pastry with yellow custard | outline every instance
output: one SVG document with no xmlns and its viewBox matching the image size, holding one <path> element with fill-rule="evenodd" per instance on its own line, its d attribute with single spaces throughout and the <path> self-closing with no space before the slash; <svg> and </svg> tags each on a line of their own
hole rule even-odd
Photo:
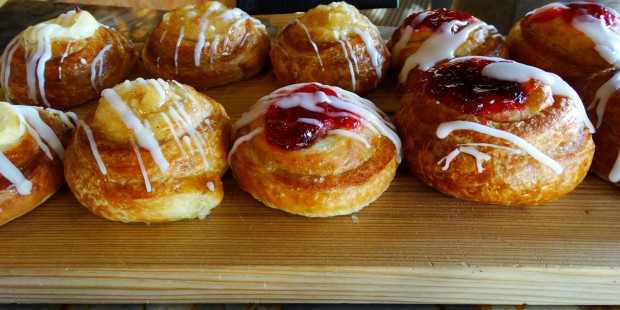
<svg viewBox="0 0 620 310">
<path fill-rule="evenodd" d="M 0 102 L 0 226 L 28 212 L 45 201 L 51 196 L 64 184 L 63 169 L 63 160 L 65 149 L 78 120 L 73 113 L 65 113 L 61 111 L 36 107 L 12 105 L 6 102 Z"/>
<path fill-rule="evenodd" d="M 165 79 L 173 79 L 200 89 L 225 84 L 250 77 L 261 71 L 267 64 L 270 41 L 264 25 L 238 8 L 231 9 L 219 2 L 210 1 L 197 6 L 191 5 L 181 7 L 166 13 L 151 33 L 145 44 L 142 55 L 145 68 L 156 76 Z"/>
<path fill-rule="evenodd" d="M 137 53 L 131 41 L 118 32 L 101 24 L 87 11 L 76 9 L 67 12 L 54 19 L 31 26 L 14 38 L 6 47 L 1 59 L 2 69 L 0 73 L 0 84 L 4 90 L 6 101 L 30 105 L 36 105 L 61 109 L 67 108 L 87 102 L 98 97 L 101 90 L 116 84 L 128 74 L 137 58 Z"/>
<path fill-rule="evenodd" d="M 67 150 L 65 161 L 65 175 L 69 187 L 80 203 L 96 214 L 111 220 L 127 222 L 163 222 L 191 218 L 204 218 L 223 199 L 223 187 L 220 178 L 228 168 L 226 160 L 231 128 L 230 119 L 220 104 L 189 86 L 173 81 L 138 78 L 133 81 L 126 81 L 112 88 L 103 90 L 99 105 L 81 122 Z"/>
<path fill-rule="evenodd" d="M 377 28 L 363 15 L 354 7 L 344 2 L 335 2 L 328 5 L 320 5 L 308 11 L 301 17 L 293 21 L 283 28 L 274 40 L 270 56 L 274 74 L 283 84 L 291 84 L 303 82 L 316 82 L 339 87 L 360 94 L 364 94 L 373 90 L 384 78 L 390 62 L 390 53 Z"/>
</svg>

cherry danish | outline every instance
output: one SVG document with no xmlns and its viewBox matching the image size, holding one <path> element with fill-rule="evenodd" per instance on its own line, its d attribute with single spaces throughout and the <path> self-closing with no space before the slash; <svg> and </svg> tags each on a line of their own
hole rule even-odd
<svg viewBox="0 0 620 310">
<path fill-rule="evenodd" d="M 437 64 L 457 57 L 473 55 L 507 57 L 507 51 L 504 47 L 504 39 L 494 26 L 489 25 L 468 13 L 441 9 L 416 12 L 405 19 L 401 26 L 394 31 L 388 43 L 391 54 L 391 68 L 398 73 L 398 82 L 401 87 L 405 85 L 410 74 L 417 75 L 411 79 L 416 80 L 418 75 Z"/>
<path fill-rule="evenodd" d="M 569 192 L 577 186 L 585 176 L 592 160 L 594 148 L 590 131 L 594 130 L 586 115 L 585 110 L 576 92 L 556 75 L 547 73 L 539 69 L 499 58 L 471 56 L 459 58 L 435 66 L 423 74 L 412 89 L 404 95 L 396 114 L 396 123 L 402 138 L 406 161 L 414 174 L 427 184 L 444 193 L 461 199 L 497 204 L 520 205 L 534 205 L 555 199 Z"/>
<path fill-rule="evenodd" d="M 400 159 L 400 141 L 387 117 L 371 102 L 345 90 L 316 83 L 303 83 L 284 87 L 261 99 L 235 123 L 234 143 L 229 155 L 229 162 L 234 176 L 244 190 L 267 206 L 306 216 L 321 217 L 348 214 L 359 210 L 374 201 L 386 190 L 394 176 Z"/>
</svg>

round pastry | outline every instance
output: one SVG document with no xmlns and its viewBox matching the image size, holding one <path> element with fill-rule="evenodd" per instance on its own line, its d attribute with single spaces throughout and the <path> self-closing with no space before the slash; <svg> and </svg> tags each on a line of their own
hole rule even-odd
<svg viewBox="0 0 620 310">
<path fill-rule="evenodd" d="M 507 38 L 507 42 L 511 59 L 555 73 L 571 84 L 585 76 L 620 63 L 620 56 L 618 47 L 620 43 L 620 23 L 617 12 L 600 4 L 592 2 L 574 2 L 570 3 L 552 3 L 531 12 L 513 26 Z"/>
<path fill-rule="evenodd" d="M 113 86 L 128 74 L 137 58 L 137 54 L 131 41 L 112 29 L 100 24 L 86 11 L 76 9 L 63 14 L 57 18 L 29 27 L 13 39 L 6 47 L 1 59 L 2 69 L 0 76 L 0 84 L 5 92 L 5 100 L 22 104 L 37 105 L 62 109 L 78 105 L 99 97 L 99 93 L 102 89 Z"/>
<path fill-rule="evenodd" d="M 226 158 L 230 136 L 231 123 L 223 107 L 212 99 L 179 82 L 137 78 L 133 81 L 127 81 L 112 88 L 103 90 L 99 104 L 79 126 L 67 149 L 65 161 L 65 175 L 68 185 L 80 203 L 96 214 L 111 220 L 127 222 L 163 222 L 191 218 L 204 218 L 223 199 L 223 187 L 220 179 L 227 168 Z"/>
<path fill-rule="evenodd" d="M 389 52 L 376 27 L 354 7 L 344 2 L 335 2 L 328 5 L 320 5 L 310 10 L 301 17 L 286 25 L 278 34 L 274 40 L 270 55 L 273 71 L 277 78 L 284 84 L 290 84 L 304 82 L 318 82 L 329 85 L 334 85 L 361 95 L 373 90 L 384 77 L 389 65 Z"/>
<path fill-rule="evenodd" d="M 391 68 L 398 73 L 398 82 L 401 87 L 405 85 L 413 69 L 418 75 L 439 63 L 458 57 L 472 55 L 506 57 L 508 52 L 504 47 L 504 39 L 494 26 L 490 26 L 468 13 L 452 11 L 444 9 L 437 9 L 415 13 L 406 18 L 400 27 L 395 30 L 388 42 L 388 46 L 392 54 L 391 59 Z M 418 77 L 411 77 L 415 81 Z"/>
<path fill-rule="evenodd" d="M 472 56 L 459 58 L 432 68 L 421 76 L 412 90 L 404 95 L 396 114 L 396 123 L 402 138 L 406 161 L 415 175 L 427 184 L 444 193 L 461 199 L 496 204 L 519 205 L 535 205 L 555 199 L 573 190 L 584 179 L 592 160 L 594 146 L 590 133 L 593 129 L 581 101 L 575 91 L 556 75 L 545 72 L 537 68 L 498 58 Z"/>
<path fill-rule="evenodd" d="M 190 5 L 178 8 L 165 14 L 162 19 L 155 27 L 146 42 L 142 54 L 145 68 L 158 77 L 175 80 L 201 89 L 229 83 L 250 77 L 258 73 L 267 65 L 270 42 L 265 26 L 238 8 L 231 9 L 217 1 L 209 1 L 199 6 Z"/>
<path fill-rule="evenodd" d="M 584 103 L 588 105 L 588 115 L 596 127 L 596 132 L 593 136 L 593 140 L 596 147 L 593 160 L 590 171 L 602 178 L 620 186 L 620 68 L 616 67 L 601 71 L 589 76 L 583 80 L 576 84 L 576 89 L 580 95 Z"/>
<path fill-rule="evenodd" d="M 63 169 L 63 160 L 66 146 L 77 123 L 77 117 L 72 112 L 66 113 L 57 110 L 26 106 L 15 106 L 5 102 L 0 102 L 0 226 L 28 212 L 45 201 L 51 196 L 64 184 Z"/>
<path fill-rule="evenodd" d="M 229 155 L 229 163 L 234 176 L 243 189 L 265 205 L 292 213 L 314 217 L 325 217 L 355 212 L 374 201 L 386 190 L 394 176 L 400 159 L 400 141 L 387 117 L 378 110 L 373 103 L 345 90 L 316 83 L 306 83 L 284 87 L 261 99 L 235 123 L 235 141 Z"/>
</svg>

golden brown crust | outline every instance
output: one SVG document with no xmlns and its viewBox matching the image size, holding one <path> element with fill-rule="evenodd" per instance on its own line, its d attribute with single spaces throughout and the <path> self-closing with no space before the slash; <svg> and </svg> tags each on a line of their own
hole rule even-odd
<svg viewBox="0 0 620 310">
<path fill-rule="evenodd" d="M 79 128 L 68 147 L 65 162 L 65 175 L 70 188 L 80 202 L 96 214 L 111 220 L 127 222 L 163 222 L 191 218 L 203 218 L 223 199 L 223 187 L 220 179 L 227 168 L 226 158 L 231 129 L 231 123 L 225 111 L 219 103 L 187 86 L 171 82 L 139 79 L 119 85 L 113 89 L 133 111 L 142 123 L 148 122 L 165 160 L 170 164 L 168 169 L 161 168 L 149 150 L 136 144 L 135 149 L 131 142 L 139 140 L 135 132 L 127 128 L 124 122 L 108 101 L 106 91 L 97 109 L 90 113 L 84 122 L 92 132 L 102 162 L 107 172 L 103 174 L 97 162 L 83 123 Z M 158 93 L 156 87 L 161 87 L 166 94 L 163 99 Z M 140 165 L 140 159 L 143 163 L 144 171 Z M 140 157 L 135 154 L 139 149 Z"/>
<path fill-rule="evenodd" d="M 403 142 L 403 149 L 407 163 L 415 175 L 427 184 L 444 193 L 461 199 L 487 203 L 513 205 L 534 205 L 553 200 L 571 191 L 583 180 L 591 163 L 594 147 L 590 134 L 576 108 L 567 97 L 552 96 L 548 86 L 538 82 L 524 104 L 528 112 L 521 115 L 514 120 L 492 120 L 488 117 L 463 113 L 435 99 L 424 91 L 426 80 L 422 77 L 417 87 L 404 95 L 396 114 L 396 123 Z M 466 121 L 480 124 L 518 136 L 563 167 L 563 171 L 558 173 L 522 151 L 519 147 L 507 140 L 470 130 L 455 130 L 442 140 L 437 133 L 440 124 L 453 121 Z M 490 156 L 489 160 L 484 160 L 482 164 L 483 171 L 479 171 L 476 157 L 464 154 L 458 155 L 447 165 L 446 158 L 453 151 L 471 143 L 486 145 L 474 146 L 476 150 Z"/>
<path fill-rule="evenodd" d="M 581 32 L 560 16 L 543 22 L 539 21 L 532 22 L 532 19 L 536 18 L 536 14 L 531 14 L 518 21 L 511 29 L 507 38 L 507 44 L 511 58 L 519 62 L 537 67 L 549 72 L 557 74 L 572 85 L 578 80 L 585 76 L 606 68 L 613 66 L 603 59 L 595 48 L 595 44 L 585 33 Z M 617 28 L 613 32 L 620 36 Z"/>
<path fill-rule="evenodd" d="M 508 50 L 505 43 L 505 39 L 494 26 L 490 26 L 475 17 L 471 16 L 471 20 L 470 25 L 479 24 L 467 36 L 463 43 L 456 48 L 453 53 L 453 58 L 467 56 L 483 56 L 508 58 Z M 411 32 L 410 37 L 402 47 L 398 47 L 398 51 L 395 51 L 395 47 L 400 40 L 403 39 L 407 27 L 412 29 L 407 20 L 402 25 L 395 30 L 387 43 L 387 45 L 391 53 L 391 68 L 398 76 L 403 68 L 403 66 L 408 58 L 415 54 L 433 34 L 441 31 L 425 25 L 416 27 L 416 30 Z M 449 13 L 454 11 L 440 9 L 432 11 L 423 11 L 415 15 L 429 13 L 444 14 Z M 410 76 L 424 72 L 419 68 L 416 69 L 409 72 L 407 80 L 415 81 L 418 79 Z M 448 61 L 452 58 L 439 60 L 438 64 Z M 455 12 L 455 13 L 467 16 L 467 13 Z M 406 88 L 405 83 L 399 83 L 400 86 Z M 448 48 L 446 47 L 437 47 L 440 48 Z"/>
<path fill-rule="evenodd" d="M 327 6 L 321 5 L 309 11 L 305 15 L 290 23 L 280 31 L 274 40 L 270 55 L 273 71 L 277 78 L 285 85 L 303 82 L 318 82 L 328 85 L 336 86 L 360 94 L 364 94 L 373 90 L 382 81 L 389 66 L 390 54 L 377 29 L 366 17 L 357 11 L 353 6 L 342 2 L 331 4 Z"/>
<path fill-rule="evenodd" d="M 611 92 L 609 99 L 605 104 L 600 124 L 598 124 L 598 104 L 603 104 L 600 102 L 593 102 L 596 96 L 598 90 L 620 72 L 620 68 L 613 68 L 598 72 L 587 77 L 577 83 L 575 88 L 580 95 L 585 105 L 588 106 L 588 115 L 593 123 L 597 125 L 596 131 L 593 136 L 593 140 L 596 148 L 590 171 L 605 180 L 610 180 L 610 173 L 617 161 L 620 153 L 620 92 L 617 88 Z M 614 183 L 616 186 L 620 186 L 620 181 Z M 590 107 L 591 103 L 595 104 Z"/>
<path fill-rule="evenodd" d="M 18 192 L 15 185 L 0 174 L 0 226 L 27 213 L 44 202 L 50 197 L 64 184 L 63 167 L 62 161 L 54 151 L 50 153 L 53 157 L 51 161 L 39 146 L 31 134 L 26 131 L 15 143 L 1 152 L 22 172 L 26 179 L 32 183 L 32 188 L 30 194 L 23 195 Z M 66 146 L 72 134 L 73 128 L 62 121 L 59 116 L 42 109 L 37 109 L 41 118 L 57 135 L 62 145 Z"/>
<path fill-rule="evenodd" d="M 52 58 L 45 62 L 44 80 L 45 97 L 52 108 L 63 109 L 78 105 L 99 97 L 101 90 L 113 86 L 127 76 L 137 58 L 137 53 L 132 42 L 121 34 L 101 25 L 91 37 L 79 40 L 60 39 L 52 40 L 50 45 Z M 24 39 L 20 38 L 16 44 L 19 44 L 10 61 L 10 76 L 8 80 L 8 93 L 13 101 L 22 104 L 46 106 L 40 91 L 36 89 L 36 100 L 30 99 L 27 78 L 27 52 L 24 46 Z M 106 46 L 110 46 L 101 56 L 100 53 Z M 95 89 L 92 84 L 93 71 L 94 75 Z M 8 53 L 8 47 L 4 54 Z M 98 70 L 103 67 L 103 71 Z"/>
<path fill-rule="evenodd" d="M 166 79 L 173 79 L 185 84 L 201 89 L 229 83 L 254 76 L 268 65 L 268 51 L 270 47 L 270 40 L 264 26 L 257 20 L 238 9 L 230 9 L 216 2 L 208 2 L 199 6 L 189 6 L 178 8 L 164 15 L 164 19 L 156 25 L 146 42 L 142 54 L 145 68 L 158 77 Z M 201 17 L 212 8 L 211 12 L 205 25 L 215 25 L 215 30 L 207 29 L 202 41 L 200 37 Z M 203 45 L 200 53 L 196 54 L 196 45 Z M 222 18 L 226 15 L 231 15 L 230 20 Z M 213 5 L 218 7 L 212 10 Z M 195 65 L 198 59 L 199 66 Z"/>
<path fill-rule="evenodd" d="M 355 131 L 369 146 L 357 139 L 341 135 L 329 135 L 323 137 L 310 147 L 296 150 L 285 150 L 272 144 L 267 141 L 264 127 L 265 117 L 261 117 L 235 131 L 234 140 L 251 136 L 250 140 L 240 143 L 231 151 L 230 164 L 235 178 L 243 189 L 267 206 L 296 214 L 312 217 L 323 217 L 348 214 L 358 211 L 378 198 L 387 188 L 394 177 L 398 164 L 398 152 L 394 142 L 374 129 L 364 126 Z M 263 130 L 255 135 L 250 135 L 257 130 Z"/>
</svg>

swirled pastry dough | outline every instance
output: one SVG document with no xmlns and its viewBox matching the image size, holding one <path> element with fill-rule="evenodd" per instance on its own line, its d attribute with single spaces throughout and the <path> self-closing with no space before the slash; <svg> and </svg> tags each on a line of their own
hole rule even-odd
<svg viewBox="0 0 620 310">
<path fill-rule="evenodd" d="M 199 6 L 190 5 L 178 8 L 165 14 L 153 30 L 145 44 L 142 55 L 145 67 L 156 76 L 166 79 L 173 79 L 200 89 L 229 83 L 250 77 L 258 73 L 267 65 L 270 42 L 265 26 L 238 8 L 231 9 L 217 1 L 209 1 Z"/>
<path fill-rule="evenodd" d="M 137 54 L 131 41 L 112 29 L 100 24 L 86 11 L 75 9 L 67 12 L 54 19 L 29 27 L 17 36 L 7 45 L 1 58 L 2 68 L 0 75 L 0 83 L 5 93 L 5 100 L 22 104 L 37 105 L 62 109 L 85 103 L 98 97 L 101 90 L 116 84 L 128 74 L 137 58 Z"/>
<path fill-rule="evenodd" d="M 316 83 L 303 83 L 284 87 L 261 99 L 235 123 L 235 142 L 228 158 L 234 175 L 241 187 L 267 206 L 302 215 L 321 217 L 345 214 L 356 212 L 376 199 L 386 190 L 394 176 L 400 159 L 400 141 L 388 119 L 371 102 L 345 90 Z"/>
<path fill-rule="evenodd" d="M 207 96 L 197 92 L 192 88 L 174 81 L 140 79 L 127 81 L 103 92 L 99 105 L 80 125 L 67 150 L 65 165 L 65 175 L 70 188 L 80 202 L 96 214 L 108 219 L 126 222 L 157 222 L 172 221 L 187 218 L 203 218 L 223 199 L 223 190 L 220 178 L 227 169 L 226 157 L 231 127 L 229 118 L 221 105 Z"/>
</svg>

